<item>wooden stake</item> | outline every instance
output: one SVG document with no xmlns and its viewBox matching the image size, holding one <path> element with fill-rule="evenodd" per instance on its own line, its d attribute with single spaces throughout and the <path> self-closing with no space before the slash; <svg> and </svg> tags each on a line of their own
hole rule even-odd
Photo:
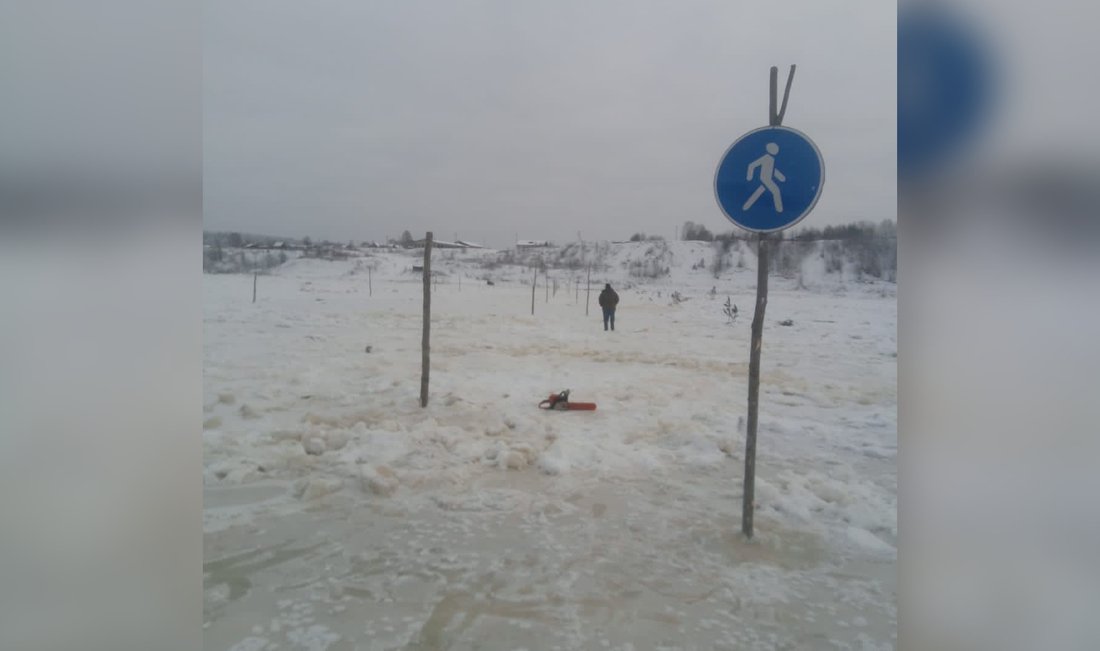
<svg viewBox="0 0 1100 651">
<path fill-rule="evenodd" d="M 537 282 L 537 268 L 536 268 L 533 275 L 532 288 L 531 311 L 531 315 L 534 315 L 535 299 L 535 293 Z"/>
<path fill-rule="evenodd" d="M 432 232 L 427 232 L 426 236 L 423 269 L 423 321 L 422 344 L 422 371 L 420 397 L 420 402 L 422 409 L 428 405 L 428 398 L 430 363 L 430 319 L 431 297 L 431 264 Z"/>
<path fill-rule="evenodd" d="M 768 263 L 768 243 L 765 234 L 759 236 L 758 261 L 757 296 L 751 330 L 751 338 L 748 393 L 748 409 L 743 492 L 742 525 L 742 533 L 749 538 L 753 536 L 755 461 L 758 419 L 760 369 L 762 346 L 762 331 L 767 301 Z"/>
<path fill-rule="evenodd" d="M 368 278 L 369 296 L 373 296 L 372 283 L 372 274 L 371 267 L 368 267 Z"/>
<path fill-rule="evenodd" d="M 254 272 L 254 281 L 253 290 L 252 303 L 255 303 L 257 298 L 257 286 L 258 272 Z"/>
<path fill-rule="evenodd" d="M 545 302 L 548 303 L 549 299 L 550 288 L 549 286 L 550 284 L 548 274 L 548 268 L 544 273 L 545 297 Z"/>
<path fill-rule="evenodd" d="M 777 83 L 778 68 L 773 65 L 770 69 L 770 83 L 769 87 L 770 91 L 769 108 L 769 125 L 775 126 L 778 115 L 777 104 Z"/>
<path fill-rule="evenodd" d="M 587 280 L 586 303 L 586 316 L 590 315 L 589 314 L 589 308 L 591 288 L 591 266 L 588 267 Z"/>
<path fill-rule="evenodd" d="M 775 122 L 774 126 L 781 126 L 787 107 L 790 92 L 796 67 L 793 63 L 790 68 L 780 109 L 779 110 L 775 117 Z"/>
</svg>

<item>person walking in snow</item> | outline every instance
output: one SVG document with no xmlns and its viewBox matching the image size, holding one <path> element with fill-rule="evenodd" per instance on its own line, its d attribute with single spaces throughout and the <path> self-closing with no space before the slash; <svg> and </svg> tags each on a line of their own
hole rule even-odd
<svg viewBox="0 0 1100 651">
<path fill-rule="evenodd" d="M 615 312 L 619 299 L 618 294 L 614 291 L 608 282 L 599 296 L 598 300 L 603 312 L 603 316 L 604 330 L 607 331 L 610 323 L 610 330 L 614 332 L 615 316 Z"/>
</svg>

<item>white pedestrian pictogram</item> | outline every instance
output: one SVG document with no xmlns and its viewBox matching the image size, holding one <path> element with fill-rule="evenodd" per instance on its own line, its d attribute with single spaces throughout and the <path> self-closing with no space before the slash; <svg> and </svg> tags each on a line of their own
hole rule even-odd
<svg viewBox="0 0 1100 651">
<path fill-rule="evenodd" d="M 760 168 L 759 178 L 761 185 L 756 189 L 743 206 L 742 211 L 748 211 L 766 190 L 772 194 L 774 206 L 777 213 L 783 212 L 781 192 L 774 179 L 785 182 L 786 178 L 775 166 L 775 156 L 779 151 L 778 145 L 774 143 L 767 143 L 766 148 L 767 153 L 751 163 L 747 169 L 746 180 L 752 181 L 755 168 Z"/>
</svg>

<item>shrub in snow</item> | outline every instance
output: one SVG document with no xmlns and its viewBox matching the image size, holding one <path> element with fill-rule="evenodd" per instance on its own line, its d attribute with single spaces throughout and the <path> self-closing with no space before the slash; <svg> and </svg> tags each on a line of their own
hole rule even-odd
<svg viewBox="0 0 1100 651">
<path fill-rule="evenodd" d="M 727 316 L 729 324 L 733 324 L 738 316 L 738 309 L 736 305 L 731 303 L 731 298 L 727 296 L 727 300 L 723 307 L 723 313 Z"/>
<path fill-rule="evenodd" d="M 670 274 L 672 261 L 672 252 L 665 243 L 662 241 L 649 245 L 640 258 L 633 258 L 623 262 L 632 277 L 656 279 Z"/>
<path fill-rule="evenodd" d="M 731 252 L 737 242 L 731 238 L 723 238 L 714 242 L 714 256 L 711 271 L 714 278 L 719 278 L 722 273 L 726 271 L 732 266 L 731 257 Z"/>
</svg>

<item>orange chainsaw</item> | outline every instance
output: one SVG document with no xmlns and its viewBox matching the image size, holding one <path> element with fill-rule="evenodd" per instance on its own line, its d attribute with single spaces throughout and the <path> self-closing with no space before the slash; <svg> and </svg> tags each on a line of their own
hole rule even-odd
<svg viewBox="0 0 1100 651">
<path fill-rule="evenodd" d="M 549 410 L 596 410 L 597 406 L 595 403 L 570 402 L 569 399 L 570 390 L 567 389 L 559 393 L 552 394 L 545 400 L 539 403 L 539 408 Z"/>
</svg>

